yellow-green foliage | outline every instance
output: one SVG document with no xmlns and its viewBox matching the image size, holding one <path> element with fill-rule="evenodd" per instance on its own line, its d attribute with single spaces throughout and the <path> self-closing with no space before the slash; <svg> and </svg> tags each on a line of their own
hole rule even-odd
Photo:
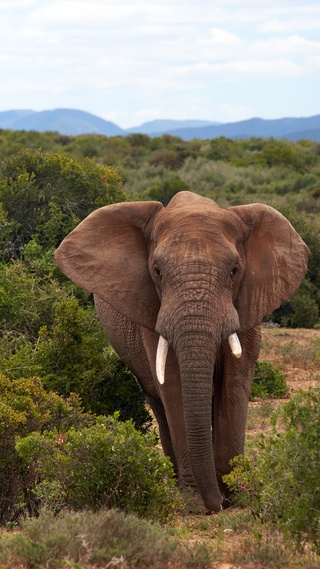
<svg viewBox="0 0 320 569">
<path fill-rule="evenodd" d="M 12 380 L 0 374 L 0 524 L 18 517 L 23 510 L 32 513 L 36 508 L 36 502 L 30 491 L 35 479 L 35 474 L 33 470 L 23 466 L 21 459 L 15 449 L 16 439 L 27 435 L 33 432 L 41 432 L 53 428 L 59 431 L 64 431 L 72 426 L 88 425 L 94 420 L 81 411 L 79 399 L 75 394 L 66 401 L 53 392 L 47 393 L 38 378 Z"/>
<path fill-rule="evenodd" d="M 136 430 L 130 421 L 122 423 L 115 417 L 97 417 L 82 412 L 79 399 L 75 394 L 65 400 L 55 393 L 45 391 L 39 379 L 35 378 L 12 380 L 0 374 L 0 524 L 17 519 L 22 515 L 37 513 L 42 504 L 56 511 L 65 506 L 80 510 L 84 508 L 98 509 L 102 506 L 116 507 L 153 518 L 166 519 L 175 505 L 175 485 L 172 466 L 156 447 L 156 437 L 150 433 L 144 435 Z"/>
<path fill-rule="evenodd" d="M 157 448 L 155 435 L 150 432 L 144 435 L 136 430 L 131 421 L 121 422 L 115 417 L 99 417 L 95 424 L 89 427 L 80 429 L 71 428 L 63 435 L 56 432 L 42 434 L 38 432 L 30 435 L 17 443 L 17 450 L 27 464 L 38 473 L 38 482 L 34 490 L 42 505 L 58 511 L 64 507 L 79 511 L 85 509 L 97 511 L 102 508 L 116 508 L 154 519 L 165 520 L 174 510 L 176 503 L 176 488 L 174 480 L 173 468 L 170 462 Z"/>
<path fill-rule="evenodd" d="M 253 382 L 251 388 L 251 398 L 274 399 L 289 397 L 289 389 L 287 385 L 286 378 L 280 370 L 268 362 L 256 362 Z"/>
<path fill-rule="evenodd" d="M 72 158 L 56 152 L 52 152 L 21 150 L 18 154 L 3 162 L 0 168 L 0 201 L 2 205 L 1 216 L 5 218 L 6 228 L 6 239 L 2 238 L 2 247 L 1 256 L 6 260 L 21 256 L 21 249 L 33 238 L 45 248 L 57 247 L 62 239 L 85 217 L 96 208 L 123 200 L 125 195 L 121 192 L 122 180 L 119 174 L 109 166 L 102 166 L 92 160 L 87 159 L 80 163 Z"/>
</svg>

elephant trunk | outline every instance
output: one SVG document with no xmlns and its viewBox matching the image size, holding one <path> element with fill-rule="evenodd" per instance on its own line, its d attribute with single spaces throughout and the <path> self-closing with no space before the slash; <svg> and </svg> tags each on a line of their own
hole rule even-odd
<svg viewBox="0 0 320 569">
<path fill-rule="evenodd" d="M 181 378 L 183 406 L 184 412 L 189 459 L 194 478 L 207 511 L 220 511 L 223 499 L 218 486 L 215 468 L 213 450 L 212 423 L 213 370 L 219 342 L 213 339 L 213 335 L 203 332 L 201 336 L 198 332 L 196 345 L 191 345 L 183 339 L 177 341 L 176 350 L 179 362 Z"/>
</svg>

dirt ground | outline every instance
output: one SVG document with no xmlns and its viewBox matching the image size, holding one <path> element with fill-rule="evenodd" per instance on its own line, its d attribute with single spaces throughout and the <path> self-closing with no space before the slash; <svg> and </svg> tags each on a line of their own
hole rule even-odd
<svg viewBox="0 0 320 569">
<path fill-rule="evenodd" d="M 280 369 L 286 376 L 289 387 L 294 391 L 301 389 L 306 389 L 310 386 L 319 385 L 320 375 L 320 330 L 308 329 L 263 328 L 262 329 L 262 345 L 259 360 L 269 362 L 274 366 Z"/>
</svg>

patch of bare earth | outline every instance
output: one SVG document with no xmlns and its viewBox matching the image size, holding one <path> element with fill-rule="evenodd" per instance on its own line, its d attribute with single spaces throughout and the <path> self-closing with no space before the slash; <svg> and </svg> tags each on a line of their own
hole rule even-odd
<svg viewBox="0 0 320 569">
<path fill-rule="evenodd" d="M 278 368 L 285 374 L 289 387 L 294 391 L 301 389 L 306 389 L 310 386 L 319 385 L 320 373 L 320 330 L 308 329 L 263 328 L 262 329 L 262 345 L 259 360 L 269 362 L 274 366 Z"/>
</svg>

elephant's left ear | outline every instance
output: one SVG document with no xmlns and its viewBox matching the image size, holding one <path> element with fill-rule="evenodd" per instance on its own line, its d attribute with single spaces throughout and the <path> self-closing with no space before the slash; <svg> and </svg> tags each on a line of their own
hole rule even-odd
<svg viewBox="0 0 320 569">
<path fill-rule="evenodd" d="M 248 237 L 246 249 L 246 267 L 244 276 L 240 286 L 235 305 L 239 314 L 241 329 L 247 329 L 260 324 L 264 316 L 273 312 L 283 302 L 289 299 L 300 285 L 307 271 L 307 264 L 310 253 L 309 249 L 287 219 L 272 207 L 258 204 L 232 207 L 228 210 L 235 213 L 243 220 L 248 232 Z"/>
</svg>

